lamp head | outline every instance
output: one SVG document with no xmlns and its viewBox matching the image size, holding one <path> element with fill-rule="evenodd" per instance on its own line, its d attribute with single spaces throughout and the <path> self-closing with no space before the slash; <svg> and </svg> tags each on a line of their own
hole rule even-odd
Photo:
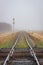
<svg viewBox="0 0 43 65">
<path fill-rule="evenodd" d="M 15 24 L 15 18 L 13 18 L 13 24 Z"/>
</svg>

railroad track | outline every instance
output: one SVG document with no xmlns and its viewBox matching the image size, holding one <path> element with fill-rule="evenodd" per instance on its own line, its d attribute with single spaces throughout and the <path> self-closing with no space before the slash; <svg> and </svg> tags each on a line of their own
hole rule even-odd
<svg viewBox="0 0 43 65">
<path fill-rule="evenodd" d="M 10 48 L 8 49 L 0 49 L 0 65 L 43 65 L 43 49 L 37 49 L 35 48 L 33 49 L 29 42 L 27 37 L 28 37 L 26 33 L 19 33 L 15 42 L 11 49 Z M 18 42 L 22 34 L 23 34 L 23 35 L 25 39 L 25 41 L 29 47 L 27 48 L 23 48 L 25 49 L 21 48 L 22 49 L 18 48 L 14 47 L 17 46 L 15 45 L 19 43 Z"/>
</svg>

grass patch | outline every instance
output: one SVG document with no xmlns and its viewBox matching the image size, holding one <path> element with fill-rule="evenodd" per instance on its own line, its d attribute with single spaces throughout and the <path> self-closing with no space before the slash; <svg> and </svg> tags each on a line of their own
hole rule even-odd
<svg viewBox="0 0 43 65">
<path fill-rule="evenodd" d="M 19 40 L 16 46 L 16 48 L 28 48 L 28 46 L 23 35 L 22 35 Z"/>
<path fill-rule="evenodd" d="M 40 42 L 35 45 L 35 47 L 42 48 L 43 48 L 43 41 Z"/>
<path fill-rule="evenodd" d="M 12 43 L 11 42 L 13 41 L 9 40 L 5 42 L 1 45 L 0 44 L 0 48 L 11 48 L 12 47 Z"/>
<path fill-rule="evenodd" d="M 16 33 L 12 33 L 10 34 L 6 35 L 8 36 L 4 36 L 0 37 L 0 48 L 11 48 L 13 44 L 13 40 L 14 41 L 16 37 Z"/>
</svg>

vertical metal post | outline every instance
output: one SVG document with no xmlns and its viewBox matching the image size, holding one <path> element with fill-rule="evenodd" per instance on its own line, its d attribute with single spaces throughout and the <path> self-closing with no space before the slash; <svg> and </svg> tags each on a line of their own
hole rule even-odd
<svg viewBox="0 0 43 65">
<path fill-rule="evenodd" d="M 13 33 L 14 31 L 14 30 L 15 18 L 13 18 Z"/>
</svg>

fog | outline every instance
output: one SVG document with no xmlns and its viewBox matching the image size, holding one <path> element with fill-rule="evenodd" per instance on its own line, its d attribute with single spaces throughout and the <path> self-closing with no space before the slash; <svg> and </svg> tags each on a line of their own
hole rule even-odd
<svg viewBox="0 0 43 65">
<path fill-rule="evenodd" d="M 0 22 L 4 22 L 8 23 L 12 25 L 13 20 L 12 20 L 14 16 L 15 20 L 15 29 L 20 30 L 43 30 L 43 0 L 0 0 Z"/>
</svg>

